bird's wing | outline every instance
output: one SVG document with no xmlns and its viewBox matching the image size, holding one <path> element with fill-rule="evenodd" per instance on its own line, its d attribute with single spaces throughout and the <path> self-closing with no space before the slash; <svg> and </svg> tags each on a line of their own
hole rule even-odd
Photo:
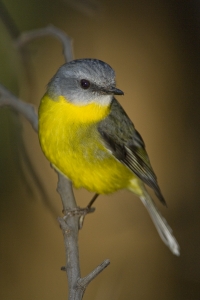
<svg viewBox="0 0 200 300">
<path fill-rule="evenodd" d="M 155 193 L 161 202 L 166 205 L 165 201 L 158 185 L 156 176 L 152 168 L 146 151 L 144 142 L 142 138 L 135 128 L 133 124 L 121 106 L 114 97 L 111 106 L 111 110 L 109 115 L 105 119 L 100 122 L 98 126 L 98 130 L 102 138 L 105 145 L 119 161 L 125 165 L 146 184 L 153 189 Z"/>
</svg>

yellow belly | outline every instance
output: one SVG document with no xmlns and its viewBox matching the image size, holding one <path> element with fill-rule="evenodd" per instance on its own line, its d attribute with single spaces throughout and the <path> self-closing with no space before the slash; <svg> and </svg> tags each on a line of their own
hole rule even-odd
<svg viewBox="0 0 200 300">
<path fill-rule="evenodd" d="M 46 94 L 42 99 L 39 111 L 39 137 L 42 149 L 46 157 L 51 163 L 71 180 L 76 188 L 83 187 L 90 191 L 101 194 L 105 194 L 114 192 L 120 189 L 129 188 L 133 189 L 138 194 L 142 193 L 139 184 L 139 179 L 126 167 L 118 161 L 115 158 L 105 147 L 101 141 L 100 135 L 97 129 L 97 123 L 109 114 L 109 107 L 101 106 L 93 103 L 86 106 L 75 106 L 66 101 L 61 97 L 56 101 L 52 101 Z"/>
</svg>

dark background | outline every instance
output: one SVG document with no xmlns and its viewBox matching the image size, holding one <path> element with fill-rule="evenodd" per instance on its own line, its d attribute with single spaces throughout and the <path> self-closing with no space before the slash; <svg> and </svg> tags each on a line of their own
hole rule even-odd
<svg viewBox="0 0 200 300">
<path fill-rule="evenodd" d="M 20 55 L 13 42 L 13 37 L 24 31 L 44 27 L 50 23 L 62 29 L 73 39 L 75 58 L 98 58 L 110 64 L 116 70 L 117 86 L 124 91 L 125 97 L 117 97 L 144 138 L 151 161 L 168 204 L 168 210 L 157 202 L 159 208 L 170 224 L 181 247 L 181 257 L 174 257 L 160 239 L 146 211 L 138 199 L 130 192 L 122 191 L 110 196 L 101 196 L 96 203 L 96 212 L 87 217 L 79 239 L 82 276 L 86 275 L 106 258 L 111 259 L 111 264 L 88 288 L 84 299 L 125 299 L 200 300 L 200 264 L 199 175 L 199 138 L 200 124 L 199 120 L 200 28 L 200 5 L 198 1 L 174 1 L 170 0 L 154 1 L 90 0 L 86 1 L 60 0 L 3 0 L 11 21 L 0 5 L 0 81 L 10 90 L 25 101 L 33 103 L 38 106 L 48 81 L 64 61 L 61 45 L 56 39 L 48 37 L 36 40 L 28 45 L 24 54 Z M 60 267 L 65 264 L 65 258 L 62 234 L 56 220 L 62 209 L 59 197 L 55 191 L 57 179 L 40 149 L 37 136 L 27 121 L 22 119 L 23 129 L 16 116 L 4 107 L 0 112 L 0 279 L 0 299 L 67 299 L 67 284 L 65 273 L 60 271 Z M 18 157 L 17 151 L 22 130 L 26 145 L 39 180 L 49 195 L 46 199 L 41 195 L 29 172 L 20 149 Z M 92 195 L 83 190 L 75 191 L 79 206 L 85 206 Z M 20 157 L 28 184 L 21 178 L 19 165 Z M 33 191 L 33 196 L 28 191 L 28 185 Z"/>
</svg>

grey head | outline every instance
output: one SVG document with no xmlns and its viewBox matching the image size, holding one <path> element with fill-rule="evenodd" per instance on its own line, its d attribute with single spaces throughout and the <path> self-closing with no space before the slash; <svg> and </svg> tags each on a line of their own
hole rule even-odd
<svg viewBox="0 0 200 300">
<path fill-rule="evenodd" d="M 97 102 L 102 105 L 108 105 L 112 101 L 113 95 L 123 95 L 122 91 L 116 88 L 115 77 L 115 73 L 113 69 L 106 63 L 100 60 L 94 59 L 78 59 L 65 64 L 60 67 L 55 75 L 49 83 L 47 88 L 47 92 L 51 98 L 56 100 L 58 96 L 62 95 L 70 102 L 74 104 L 81 105 L 85 105 L 93 102 Z"/>
</svg>

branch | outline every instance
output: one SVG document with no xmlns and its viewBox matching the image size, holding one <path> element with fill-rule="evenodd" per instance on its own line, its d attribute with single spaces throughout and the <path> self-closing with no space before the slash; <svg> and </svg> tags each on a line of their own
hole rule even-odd
<svg viewBox="0 0 200 300">
<path fill-rule="evenodd" d="M 38 117 L 34 105 L 26 103 L 21 100 L 14 95 L 1 84 L 0 85 L 0 107 L 4 106 L 8 106 L 14 109 L 18 112 L 22 114 L 30 123 L 35 131 L 37 132 L 38 130 Z"/>
<path fill-rule="evenodd" d="M 81 278 L 79 257 L 78 238 L 78 232 L 80 228 L 80 217 L 89 212 L 94 212 L 93 208 L 80 209 L 77 205 L 74 196 L 71 182 L 63 175 L 57 171 L 58 175 L 58 181 L 57 190 L 60 195 L 62 201 L 64 217 L 63 218 L 59 217 L 58 220 L 63 231 L 66 259 L 66 266 L 61 269 L 67 272 L 69 291 L 69 300 L 81 300 L 86 289 L 89 283 L 110 264 L 109 260 L 104 261 L 85 277 Z M 52 26 L 48 26 L 48 27 L 24 33 L 17 39 L 16 44 L 19 48 L 23 46 L 34 39 L 50 35 L 57 38 L 62 42 L 64 55 L 67 62 L 73 59 L 72 42 L 70 38 L 62 31 Z M 30 122 L 34 130 L 38 133 L 38 117 L 35 109 L 33 105 L 25 103 L 15 96 L 2 85 L 0 83 L 0 107 L 4 106 L 8 106 L 20 113 Z"/>
<path fill-rule="evenodd" d="M 105 260 L 90 273 L 86 276 L 87 277 L 81 278 L 79 279 L 77 285 L 78 283 L 79 288 L 80 288 L 85 291 L 85 290 L 89 283 L 105 269 L 110 263 L 109 259 L 107 259 Z"/>
<path fill-rule="evenodd" d="M 57 28 L 52 25 L 50 25 L 44 28 L 25 32 L 16 40 L 15 45 L 20 48 L 25 46 L 28 43 L 37 38 L 41 38 L 45 36 L 53 36 L 53 37 L 58 39 L 62 44 L 63 50 L 63 54 L 66 62 L 73 60 L 73 52 L 72 39 L 63 31 Z"/>
<path fill-rule="evenodd" d="M 94 269 L 90 274 L 83 278 L 81 278 L 79 258 L 78 239 L 79 223 L 80 215 L 84 215 L 85 211 L 77 207 L 75 200 L 71 183 L 68 179 L 58 172 L 58 183 L 57 190 L 60 195 L 62 201 L 64 214 L 64 218 L 58 218 L 61 228 L 63 232 L 65 248 L 66 258 L 66 266 L 61 268 L 67 272 L 69 289 L 69 300 L 78 300 L 82 299 L 85 290 L 90 282 L 111 263 L 107 259 Z"/>
</svg>

